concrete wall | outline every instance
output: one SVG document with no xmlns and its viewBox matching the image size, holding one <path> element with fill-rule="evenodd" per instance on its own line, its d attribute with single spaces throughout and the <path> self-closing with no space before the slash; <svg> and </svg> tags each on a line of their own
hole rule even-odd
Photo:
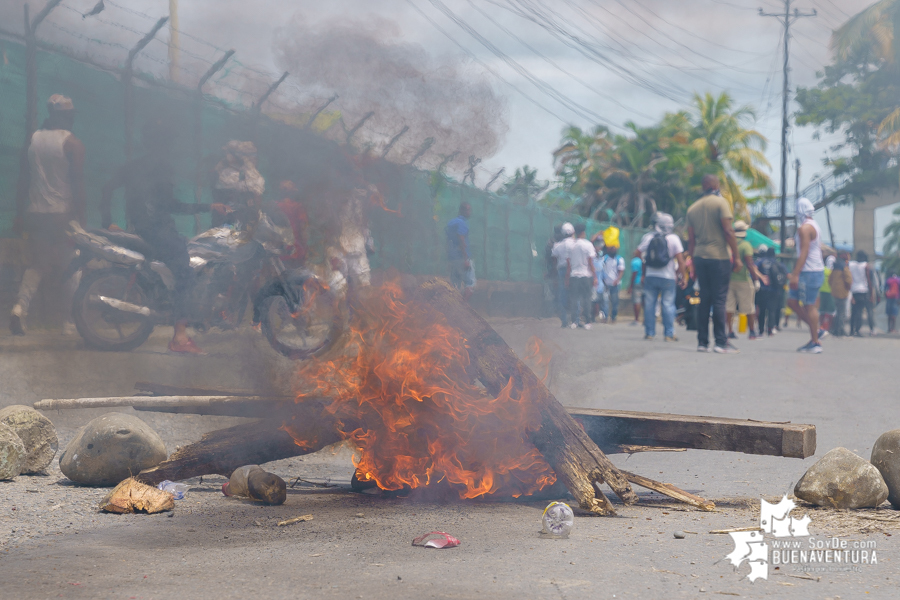
<svg viewBox="0 0 900 600">
<path fill-rule="evenodd" d="M 854 206 L 853 225 L 854 249 L 865 251 L 871 258 L 875 258 L 875 241 L 876 237 L 875 224 L 875 210 L 881 207 L 900 202 L 900 191 L 893 189 L 885 189 L 876 194 L 866 196 L 863 202 L 858 203 Z"/>
</svg>

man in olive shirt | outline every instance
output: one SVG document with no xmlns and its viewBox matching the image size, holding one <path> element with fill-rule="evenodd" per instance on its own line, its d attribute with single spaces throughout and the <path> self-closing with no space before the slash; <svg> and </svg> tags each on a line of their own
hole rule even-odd
<svg viewBox="0 0 900 600">
<path fill-rule="evenodd" d="M 695 272 L 700 288 L 700 301 L 698 313 L 698 352 L 709 352 L 709 315 L 712 308 L 715 343 L 714 351 L 723 354 L 738 353 L 737 349 L 729 345 L 726 336 L 726 302 L 731 272 L 741 269 L 741 262 L 733 262 L 732 257 L 738 256 L 736 239 L 732 227 L 733 214 L 727 201 L 719 193 L 720 182 L 717 176 L 709 174 L 703 177 L 702 183 L 704 195 L 689 208 L 687 214 L 689 241 L 688 251 L 692 258 Z"/>
</svg>

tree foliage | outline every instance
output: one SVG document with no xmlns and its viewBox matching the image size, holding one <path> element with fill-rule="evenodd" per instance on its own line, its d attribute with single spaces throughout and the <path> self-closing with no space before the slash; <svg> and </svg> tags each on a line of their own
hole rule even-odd
<svg viewBox="0 0 900 600">
<path fill-rule="evenodd" d="M 613 134 L 605 126 L 597 126 L 588 131 L 572 126 L 564 130 L 560 147 L 553 153 L 559 189 L 581 199 L 575 206 L 582 215 L 616 222 L 621 226 L 645 224 L 655 211 L 662 210 L 681 217 L 689 203 L 701 193 L 700 181 L 704 174 L 711 173 L 721 176 L 723 192 L 740 215 L 747 215 L 747 190 L 766 191 L 772 186 L 766 171 L 769 166 L 764 155 L 766 140 L 760 133 L 746 127 L 755 117 L 750 107 L 736 107 L 727 92 L 716 96 L 709 94 L 696 95 L 690 109 L 668 114 L 655 126 L 642 127 L 630 122 L 625 124 L 626 134 Z"/>
</svg>

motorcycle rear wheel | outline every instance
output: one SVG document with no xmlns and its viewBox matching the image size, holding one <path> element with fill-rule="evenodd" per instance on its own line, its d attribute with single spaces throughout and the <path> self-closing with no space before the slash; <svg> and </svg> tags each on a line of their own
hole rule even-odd
<svg viewBox="0 0 900 600">
<path fill-rule="evenodd" d="M 143 306 L 148 306 L 148 296 L 135 277 L 134 273 L 124 269 L 113 268 L 86 272 L 73 298 L 73 318 L 77 331 L 89 347 L 106 351 L 129 351 L 141 346 L 149 337 L 154 328 L 154 322 L 139 315 L 129 314 L 89 299 L 93 296 L 103 296 Z"/>
<path fill-rule="evenodd" d="M 296 312 L 291 313 L 289 302 L 285 296 L 278 294 L 267 297 L 261 302 L 260 320 L 265 337 L 274 350 L 291 360 L 303 360 L 319 355 L 331 348 L 344 330 L 342 312 L 334 295 L 314 279 L 308 279 L 302 288 L 295 288 L 301 294 L 300 307 Z"/>
</svg>

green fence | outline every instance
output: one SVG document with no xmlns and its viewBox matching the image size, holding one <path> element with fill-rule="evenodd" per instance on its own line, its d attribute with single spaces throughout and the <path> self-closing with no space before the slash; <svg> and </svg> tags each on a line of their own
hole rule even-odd
<svg viewBox="0 0 900 600">
<path fill-rule="evenodd" d="M 441 175 L 378 160 L 365 168 L 365 177 L 383 191 L 387 206 L 398 213 L 375 210 L 370 222 L 378 253 L 372 258 L 374 268 L 393 268 L 412 274 L 446 274 L 444 225 L 457 214 L 460 201 L 471 203 L 470 244 L 479 279 L 538 283 L 542 280 L 544 248 L 554 225 L 579 218 L 531 203 L 524 205 L 473 187 L 458 184 Z M 343 148 L 320 135 L 225 105 L 211 97 L 202 102 L 201 164 L 196 160 L 193 113 L 196 99 L 190 90 L 142 83 L 135 87 L 135 135 L 138 146 L 142 122 L 161 113 L 173 120 L 179 133 L 172 155 L 177 177 L 176 194 L 185 201 L 194 201 L 198 173 L 208 172 L 221 155 L 220 149 L 230 138 L 255 140 L 259 149 L 259 167 L 267 182 L 267 196 L 273 197 L 279 180 L 290 177 L 303 187 L 304 182 L 348 176 L 352 168 Z M 124 161 L 124 131 L 123 86 L 118 75 L 55 52 L 38 51 L 39 124 L 46 115 L 44 100 L 56 92 L 72 97 L 77 113 L 74 133 L 85 143 L 89 226 L 100 226 L 99 203 L 101 187 Z M 25 52 L 23 44 L 0 39 L 4 58 L 0 63 L 0 236 L 11 237 L 20 151 L 25 135 Z M 324 206 L 311 212 L 313 239 L 321 238 L 332 207 Z M 622 256 L 630 257 L 642 231 L 621 231 Z M 179 217 L 178 225 L 183 234 L 192 235 L 195 229 L 193 217 Z M 122 203 L 118 200 L 113 218 L 124 226 Z M 605 227 L 596 221 L 585 221 L 589 235 Z M 210 202 L 209 185 L 202 185 L 201 202 Z M 201 227 L 208 225 L 208 216 L 202 217 Z"/>
</svg>

